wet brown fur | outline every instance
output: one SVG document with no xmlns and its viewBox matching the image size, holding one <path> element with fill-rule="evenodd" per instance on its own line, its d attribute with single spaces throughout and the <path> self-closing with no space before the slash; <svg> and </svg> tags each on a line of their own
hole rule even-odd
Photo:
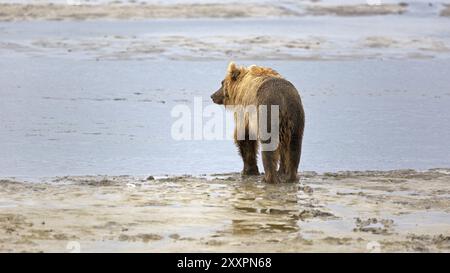
<svg viewBox="0 0 450 273">
<path fill-rule="evenodd" d="M 225 78 L 222 83 L 222 87 L 211 96 L 214 102 L 218 104 L 223 104 L 235 112 L 237 107 L 244 107 L 250 105 L 267 105 L 269 111 L 271 105 L 279 105 L 279 141 L 278 148 L 274 151 L 262 151 L 262 158 L 265 172 L 264 181 L 271 183 L 280 182 L 280 177 L 288 181 L 297 181 L 297 173 L 300 160 L 305 118 L 301 99 L 296 88 L 273 69 L 259 66 L 241 67 L 237 67 L 234 63 L 230 63 Z M 242 123 L 245 127 L 245 140 L 237 140 L 237 129 L 239 122 L 235 116 L 236 125 L 234 139 L 244 163 L 242 175 L 255 175 L 260 174 L 257 165 L 258 140 L 250 140 L 249 136 L 251 128 L 258 128 L 258 126 L 250 126 L 247 116 Z M 270 110 L 268 120 L 270 121 Z"/>
</svg>

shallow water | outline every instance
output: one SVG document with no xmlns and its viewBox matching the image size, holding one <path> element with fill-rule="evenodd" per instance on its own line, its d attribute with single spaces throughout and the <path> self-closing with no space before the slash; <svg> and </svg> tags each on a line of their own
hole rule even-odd
<svg viewBox="0 0 450 273">
<path fill-rule="evenodd" d="M 450 72 L 450 31 L 448 18 L 414 11 L 415 4 L 423 4 L 421 0 L 410 4 L 411 11 L 403 15 L 348 17 L 316 16 L 281 18 L 216 20 L 212 19 L 57 21 L 0 22 L 0 176 L 43 176 L 100 174 L 119 175 L 207 174 L 240 171 L 241 161 L 231 140 L 211 141 L 174 141 L 171 136 L 171 127 L 175 119 L 169 114 L 175 105 L 186 104 L 192 108 L 194 97 L 202 97 L 204 107 L 211 104 L 209 97 L 222 80 L 228 60 L 233 59 L 240 64 L 257 64 L 273 67 L 297 86 L 301 93 L 306 113 L 306 129 L 300 170 L 323 171 L 406 168 L 423 169 L 450 166 L 450 87 L 448 79 Z M 377 36 L 381 40 L 366 40 Z M 321 46 L 313 47 L 317 41 Z"/>
<path fill-rule="evenodd" d="M 170 116 L 171 109 L 178 104 L 192 105 L 194 96 L 202 96 L 204 106 L 210 104 L 209 94 L 218 87 L 226 65 L 226 61 L 105 61 L 13 56 L 0 59 L 0 97 L 0 123 L 2 127 L 0 134 L 0 176 L 45 176 L 87 174 L 128 174 L 132 175 L 189 173 L 194 174 L 239 171 L 242 165 L 232 141 L 174 141 L 170 134 L 171 125 L 176 119 Z M 447 60 L 371 60 L 314 62 L 266 61 L 246 61 L 245 64 L 256 63 L 273 67 L 297 86 L 302 95 L 307 121 L 301 165 L 300 169 L 319 171 L 410 168 L 421 169 L 450 166 L 450 94 L 448 82 L 450 66 Z"/>
</svg>

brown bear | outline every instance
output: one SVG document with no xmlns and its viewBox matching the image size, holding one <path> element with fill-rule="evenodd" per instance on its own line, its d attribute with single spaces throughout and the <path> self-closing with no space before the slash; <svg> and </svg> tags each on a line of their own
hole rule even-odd
<svg viewBox="0 0 450 273">
<path fill-rule="evenodd" d="M 257 155 L 259 147 L 274 140 L 276 144 L 275 149 L 262 149 L 262 158 L 265 174 L 263 181 L 270 183 L 280 182 L 280 177 L 288 181 L 297 181 L 297 171 L 300 160 L 305 119 L 304 110 L 300 96 L 296 88 L 273 69 L 253 65 L 249 67 L 238 67 L 234 63 L 230 63 L 225 77 L 219 90 L 214 93 L 211 97 L 214 103 L 224 105 L 234 111 L 235 123 L 234 139 L 244 163 L 242 175 L 259 175 L 257 164 Z M 262 128 L 265 122 L 259 118 L 263 115 L 259 110 L 263 108 L 267 110 L 267 129 L 271 127 L 271 134 L 275 129 L 276 136 L 262 139 Z M 257 108 L 257 122 L 246 113 L 242 115 L 237 113 L 241 108 L 253 105 Z M 238 137 L 238 131 L 242 125 L 245 130 L 245 137 Z M 276 126 L 273 125 L 272 117 L 276 117 Z M 256 137 L 251 137 L 256 133 Z"/>
</svg>

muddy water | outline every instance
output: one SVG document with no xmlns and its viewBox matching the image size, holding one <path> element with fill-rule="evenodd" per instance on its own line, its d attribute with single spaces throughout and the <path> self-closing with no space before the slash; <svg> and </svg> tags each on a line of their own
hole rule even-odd
<svg viewBox="0 0 450 273">
<path fill-rule="evenodd" d="M 302 174 L 301 183 L 272 185 L 259 183 L 259 178 L 243 179 L 237 174 L 226 174 L 198 177 L 157 177 L 153 180 L 148 180 L 144 177 L 120 176 L 90 176 L 49 178 L 38 183 L 29 183 L 22 180 L 2 180 L 2 189 L 0 193 L 0 251 L 91 252 L 142 251 L 146 252 L 233 251 L 268 252 L 316 251 L 325 252 L 333 251 L 382 252 L 401 251 L 424 252 L 433 251 L 450 252 L 450 186 L 450 169 L 437 169 L 425 172 L 405 171 L 377 172 L 348 172 L 317 174 L 311 172 Z"/>
</svg>

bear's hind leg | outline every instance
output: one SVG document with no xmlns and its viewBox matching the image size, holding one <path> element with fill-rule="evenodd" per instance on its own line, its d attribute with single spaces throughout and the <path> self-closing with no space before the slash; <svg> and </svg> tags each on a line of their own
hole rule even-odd
<svg viewBox="0 0 450 273">
<path fill-rule="evenodd" d="M 258 169 L 257 162 L 258 142 L 255 140 L 237 140 L 236 143 L 239 149 L 239 152 L 243 160 L 244 165 L 242 173 L 242 175 L 259 175 L 259 171 Z"/>
<path fill-rule="evenodd" d="M 286 161 L 287 157 L 286 152 L 285 150 L 279 148 L 279 153 L 280 159 L 278 171 L 278 175 L 281 177 L 283 177 L 285 176 L 287 172 Z"/>
<path fill-rule="evenodd" d="M 276 151 L 262 151 L 262 157 L 264 168 L 265 175 L 263 179 L 263 182 L 272 183 L 280 183 L 280 180 L 277 173 L 278 157 L 278 152 Z"/>
<path fill-rule="evenodd" d="M 298 180 L 297 173 L 301 155 L 302 141 L 302 135 L 296 134 L 291 138 L 291 141 L 289 145 L 289 150 L 287 164 L 287 181 L 290 182 L 297 182 Z"/>
<path fill-rule="evenodd" d="M 280 132 L 280 143 L 278 147 L 278 151 L 280 159 L 278 173 L 280 177 L 280 178 L 284 179 L 285 177 L 288 173 L 289 162 L 290 136 L 290 129 L 289 124 L 290 123 L 286 122 L 286 119 L 281 119 L 285 121 L 283 122 L 281 123 Z"/>
</svg>

